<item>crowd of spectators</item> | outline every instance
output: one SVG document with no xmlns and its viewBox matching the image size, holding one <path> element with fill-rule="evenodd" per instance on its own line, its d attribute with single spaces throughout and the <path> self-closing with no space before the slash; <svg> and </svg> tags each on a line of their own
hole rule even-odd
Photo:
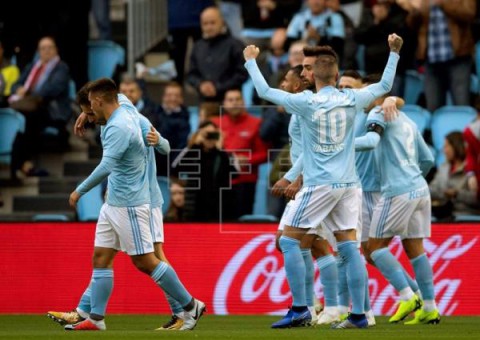
<svg viewBox="0 0 480 340">
<path fill-rule="evenodd" d="M 407 69 L 425 76 L 424 96 L 417 102 L 431 112 L 446 104 L 447 91 L 454 105 L 475 105 L 471 99 L 470 75 L 475 72 L 474 47 L 479 18 L 478 0 L 236 0 L 223 1 L 205 0 L 192 1 L 170 0 L 168 5 L 169 29 L 169 53 L 175 67 L 174 77 L 165 85 L 159 104 L 149 98 L 143 78 L 123 77 L 120 83 L 120 90 L 170 143 L 172 152 L 168 157 L 157 155 L 158 176 L 172 177 L 171 200 L 166 219 L 179 221 L 194 220 L 209 221 L 233 219 L 252 213 L 259 165 L 268 161 L 274 163 L 278 156 L 288 151 L 288 127 L 290 116 L 280 108 L 261 101 L 244 88 L 248 81 L 242 53 L 245 46 L 253 43 L 262 50 L 258 63 L 270 84 L 277 87 L 288 69 L 302 63 L 304 46 L 329 44 L 340 56 L 342 70 L 360 70 L 361 75 L 381 72 L 389 52 L 385 37 L 394 32 L 404 37 L 405 45 L 402 51 L 392 94 L 402 97 L 405 93 L 405 80 Z M 67 145 L 68 133 L 65 128 L 72 115 L 69 93 L 70 69 L 63 60 L 53 37 L 44 37 L 39 41 L 36 59 L 20 73 L 0 44 L 0 104 L 15 108 L 26 116 L 26 128 L 15 141 L 11 175 L 46 175 L 32 162 L 47 128 L 55 128 L 59 142 Z M 479 185 L 480 124 L 478 119 L 463 132 L 447 135 L 444 149 L 447 162 L 438 169 L 431 184 L 432 194 L 437 201 L 452 202 L 455 209 L 470 213 L 478 209 Z M 197 94 L 195 106 L 199 108 L 198 126 L 191 126 L 190 113 L 184 98 L 189 89 Z M 33 113 L 21 105 L 27 96 L 39 99 Z M 252 114 L 246 102 L 264 105 L 261 113 Z M 110 27 L 102 27 L 101 20 L 96 20 L 101 36 L 111 36 Z M 96 1 L 98 17 L 109 1 Z M 280 209 L 269 211 L 278 216 Z"/>
</svg>

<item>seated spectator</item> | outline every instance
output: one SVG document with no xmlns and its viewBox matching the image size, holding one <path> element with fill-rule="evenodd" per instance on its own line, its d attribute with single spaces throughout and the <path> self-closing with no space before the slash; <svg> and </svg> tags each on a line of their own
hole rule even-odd
<svg viewBox="0 0 480 340">
<path fill-rule="evenodd" d="M 0 107 L 4 107 L 8 106 L 7 100 L 11 93 L 11 88 L 14 83 L 18 80 L 20 73 L 19 68 L 15 65 L 11 64 L 10 59 L 10 55 L 5 52 L 5 48 L 0 40 Z"/>
<path fill-rule="evenodd" d="M 202 38 L 194 43 L 190 61 L 190 69 L 187 76 L 187 81 L 191 85 L 198 91 L 201 101 L 213 101 L 220 102 L 223 98 L 225 92 L 230 89 L 235 88 L 240 88 L 247 79 L 247 73 L 244 67 L 243 52 L 244 46 L 242 42 L 230 36 L 224 22 L 220 12 L 217 7 L 209 7 L 202 12 L 201 17 Z"/>
<path fill-rule="evenodd" d="M 330 45 L 336 51 L 339 56 L 339 61 L 343 58 L 345 31 L 345 27 L 343 19 L 341 15 L 333 12 L 326 7 L 326 0 L 307 0 L 307 9 L 302 10 L 295 14 L 287 29 L 287 44 L 294 40 L 305 40 L 310 46 L 323 45 Z"/>
<path fill-rule="evenodd" d="M 233 153 L 235 159 L 241 167 L 241 172 L 239 176 L 232 181 L 232 190 L 226 193 L 231 196 L 232 204 L 226 208 L 235 209 L 230 214 L 236 219 L 243 215 L 252 213 L 255 193 L 256 184 L 258 177 L 258 166 L 267 161 L 267 145 L 261 140 L 259 132 L 261 120 L 246 112 L 242 94 L 239 89 L 232 89 L 225 93 L 222 116 L 213 120 L 220 128 L 224 138 L 223 143 L 224 149 L 229 152 Z"/>
<path fill-rule="evenodd" d="M 199 111 L 199 123 L 209 120 L 220 115 L 220 106 L 218 103 L 212 102 L 205 102 L 200 104 Z"/>
<path fill-rule="evenodd" d="M 124 77 L 120 83 L 119 88 L 119 92 L 123 94 L 128 98 L 141 114 L 148 118 L 155 127 L 156 127 L 155 123 L 160 111 L 159 105 L 146 96 L 143 91 L 139 83 L 135 79 L 128 77 Z"/>
<path fill-rule="evenodd" d="M 463 137 L 461 132 L 451 132 L 446 137 L 444 147 L 444 153 L 447 161 L 439 167 L 433 179 L 429 184 L 432 200 L 432 212 L 434 216 L 440 219 L 447 219 L 459 215 L 465 214 L 469 215 L 478 213 L 479 204 L 476 191 L 472 190 L 468 188 L 467 177 L 465 171 L 465 149 Z"/>
<path fill-rule="evenodd" d="M 168 210 L 165 214 L 164 221 L 167 222 L 184 222 L 185 220 L 184 212 L 185 206 L 185 182 L 181 180 L 174 178 L 170 178 L 170 197 L 171 197 Z"/>
<path fill-rule="evenodd" d="M 221 191 L 230 187 L 230 182 L 232 175 L 237 171 L 231 164 L 230 158 L 228 154 L 220 149 L 220 132 L 217 126 L 210 121 L 206 121 L 200 124 L 199 129 L 192 137 L 188 147 L 176 158 L 172 165 L 172 171 L 175 175 L 185 179 L 186 183 L 184 219 L 190 221 L 215 222 L 232 219 L 223 208 L 231 205 L 233 203 L 221 198 L 226 197 Z"/>
<path fill-rule="evenodd" d="M 9 99 L 10 107 L 24 114 L 26 119 L 26 125 L 25 134 L 17 136 L 12 157 L 12 171 L 20 170 L 25 175 L 39 175 L 31 161 L 37 154 L 45 138 L 42 134 L 46 126 L 56 128 L 59 136 L 57 145 L 68 146 L 68 133 L 65 127 L 72 114 L 69 87 L 70 75 L 68 65 L 60 59 L 55 41 L 52 37 L 43 37 L 38 44 L 38 59 L 26 67 L 21 74 L 20 79 L 12 87 L 12 94 Z"/>
<path fill-rule="evenodd" d="M 469 187 L 472 190 L 477 191 L 478 196 L 480 199 L 480 186 L 477 184 L 480 183 L 480 95 L 478 95 L 475 100 L 474 105 L 477 111 L 477 118 L 471 123 L 467 126 L 463 133 L 464 139 L 466 143 L 466 163 L 465 170 L 467 174 Z"/>
</svg>

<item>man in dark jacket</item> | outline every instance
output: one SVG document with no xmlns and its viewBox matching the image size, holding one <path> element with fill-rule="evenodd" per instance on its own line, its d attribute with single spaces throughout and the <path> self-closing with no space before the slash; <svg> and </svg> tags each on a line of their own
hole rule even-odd
<svg viewBox="0 0 480 340">
<path fill-rule="evenodd" d="M 223 98 L 225 91 L 234 88 L 240 88 L 247 79 L 247 74 L 243 66 L 244 63 L 242 55 L 244 46 L 242 42 L 230 36 L 224 22 L 220 12 L 217 7 L 209 7 L 202 12 L 201 17 L 202 38 L 194 44 L 190 62 L 190 69 L 188 73 L 187 80 L 189 84 L 196 88 L 199 94 L 201 101 L 215 101 L 220 102 Z"/>
</svg>

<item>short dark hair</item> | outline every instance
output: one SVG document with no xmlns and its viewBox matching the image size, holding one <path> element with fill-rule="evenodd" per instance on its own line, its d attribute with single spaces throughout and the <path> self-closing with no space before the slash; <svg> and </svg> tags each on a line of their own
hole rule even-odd
<svg viewBox="0 0 480 340">
<path fill-rule="evenodd" d="M 366 85 L 372 84 L 380 82 L 381 78 L 382 78 L 381 74 L 377 73 L 372 73 L 374 74 L 369 74 L 364 77 L 362 81 Z"/>
<path fill-rule="evenodd" d="M 91 82 L 88 82 L 84 85 L 83 85 L 77 93 L 76 96 L 76 100 L 78 104 L 78 105 L 82 105 L 89 106 L 90 104 L 90 102 L 88 98 L 89 90 L 89 88 L 91 84 Z"/>
<path fill-rule="evenodd" d="M 341 76 L 342 77 L 349 77 L 354 79 L 363 81 L 362 77 L 359 72 L 355 71 L 357 70 L 347 69 L 349 70 L 345 70 Z"/>
<path fill-rule="evenodd" d="M 329 56 L 333 57 L 338 64 L 338 56 L 334 49 L 330 46 L 328 45 L 324 45 L 322 46 L 307 46 L 303 48 L 303 52 L 305 57 L 312 57 Z"/>
<path fill-rule="evenodd" d="M 289 71 L 290 71 L 296 76 L 299 78 L 301 78 L 301 74 L 303 70 L 303 65 L 300 64 L 290 68 Z"/>
<path fill-rule="evenodd" d="M 199 124 L 198 129 L 201 129 L 208 126 L 212 126 L 217 129 L 218 129 L 217 123 L 216 125 L 213 121 L 209 120 L 206 120 L 204 121 L 203 122 Z"/>
<path fill-rule="evenodd" d="M 108 78 L 101 78 L 91 82 L 88 88 L 90 93 L 94 93 L 102 97 L 108 102 L 112 103 L 117 101 L 118 89 L 115 83 L 112 79 Z"/>
</svg>

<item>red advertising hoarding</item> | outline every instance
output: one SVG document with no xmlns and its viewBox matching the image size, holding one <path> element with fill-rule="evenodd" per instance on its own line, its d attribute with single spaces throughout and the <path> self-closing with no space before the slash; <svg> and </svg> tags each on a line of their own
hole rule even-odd
<svg viewBox="0 0 480 340">
<path fill-rule="evenodd" d="M 232 224 L 220 226 L 216 224 L 167 224 L 165 228 L 166 240 L 165 249 L 167 256 L 185 285 L 192 295 L 206 302 L 210 314 L 274 314 L 283 312 L 292 301 L 286 280 L 281 254 L 274 247 L 275 224 Z M 12 224 L 0 224 L 0 313 L 44 313 L 49 310 L 70 310 L 75 307 L 91 276 L 91 260 L 95 225 L 91 223 L 16 223 Z M 480 276 L 477 271 L 480 260 L 480 246 L 479 242 L 480 224 L 435 224 L 432 231 L 433 237 L 425 241 L 425 247 L 434 270 L 434 280 L 437 304 L 442 315 L 480 315 Z M 119 254 L 115 260 L 114 289 L 108 308 L 107 313 L 169 313 L 168 306 L 162 293 L 148 276 L 137 271 L 125 254 Z M 369 284 L 374 312 L 378 315 L 392 313 L 397 296 L 394 290 L 380 274 L 378 270 L 368 265 L 370 277 Z M 395 240 L 390 248 L 410 273 L 414 271 Z M 322 290 L 317 269 L 315 284 L 316 293 L 322 299 Z"/>
</svg>

